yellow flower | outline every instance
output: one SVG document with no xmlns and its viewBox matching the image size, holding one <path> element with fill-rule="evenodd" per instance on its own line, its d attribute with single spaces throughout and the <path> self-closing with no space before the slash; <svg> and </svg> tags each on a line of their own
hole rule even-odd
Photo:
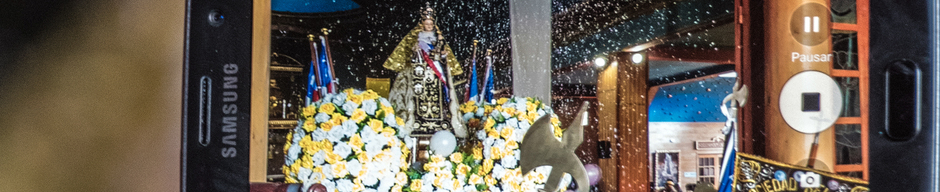
<svg viewBox="0 0 940 192">
<path fill-rule="evenodd" d="M 549 120 L 551 120 L 551 124 L 555 126 L 559 126 L 560 124 L 560 122 L 557 117 L 553 117 Z"/>
<path fill-rule="evenodd" d="M 395 177 L 397 183 L 402 184 L 406 183 L 408 178 L 406 173 L 404 172 L 398 172 Z"/>
<path fill-rule="evenodd" d="M 394 114 L 394 108 L 390 107 L 392 106 L 383 105 L 381 108 L 383 112 L 384 111 L 385 114 Z"/>
<path fill-rule="evenodd" d="M 509 183 L 512 190 L 513 191 L 522 191 L 522 188 L 520 184 L 514 180 L 510 180 Z"/>
<path fill-rule="evenodd" d="M 488 175 L 488 173 L 492 170 L 494 166 L 494 162 L 493 159 L 484 159 L 482 164 L 481 166 L 480 175 Z"/>
<path fill-rule="evenodd" d="M 317 127 L 315 121 L 311 119 L 312 120 L 308 120 L 304 121 L 303 128 L 303 129 L 309 133 L 309 132 L 313 132 Z"/>
<path fill-rule="evenodd" d="M 534 121 L 538 119 L 538 113 L 534 111 L 529 111 L 527 115 L 527 119 L 528 119 L 530 123 L 534 123 Z"/>
<path fill-rule="evenodd" d="M 437 163 L 442 162 L 446 159 L 440 155 L 432 155 L 430 159 L 431 164 L 432 163 Z"/>
<path fill-rule="evenodd" d="M 518 149 L 519 145 L 515 140 L 507 139 L 506 147 L 510 150 Z"/>
<path fill-rule="evenodd" d="M 484 105 L 484 110 L 485 114 L 490 114 L 494 108 L 492 107 L 494 106 L 488 105 Z"/>
<path fill-rule="evenodd" d="M 364 142 L 362 140 L 361 136 L 358 134 L 354 134 L 350 139 L 348 143 L 348 144 L 352 146 L 353 150 L 354 151 L 358 153 L 359 151 L 360 153 L 363 146 L 364 146 Z"/>
<path fill-rule="evenodd" d="M 313 162 L 310 155 L 304 155 L 304 156 L 300 158 L 300 166 L 303 167 L 308 168 L 313 167 Z"/>
<path fill-rule="evenodd" d="M 383 122 L 379 120 L 375 119 L 370 119 L 367 124 L 367 125 L 371 127 L 373 131 L 374 131 L 377 133 L 381 133 L 384 127 L 383 126 Z"/>
<path fill-rule="evenodd" d="M 465 164 L 459 164 L 456 169 L 455 171 L 457 176 L 465 176 L 470 172 L 472 168 L 468 166 Z"/>
<path fill-rule="evenodd" d="M 346 167 L 346 162 L 341 160 L 336 162 L 331 163 L 332 167 L 332 172 L 333 176 L 337 178 L 341 178 L 348 174 L 348 171 Z"/>
<path fill-rule="evenodd" d="M 390 127 L 386 126 L 382 129 L 381 133 L 383 133 L 383 137 L 385 133 L 386 133 L 390 134 L 394 136 L 395 132 L 395 129 L 394 129 Z"/>
<path fill-rule="evenodd" d="M 331 113 L 335 111 L 335 105 L 332 103 L 328 103 L 328 102 L 323 104 L 319 107 L 319 111 L 322 112 L 327 113 Z"/>
<path fill-rule="evenodd" d="M 347 102 L 352 102 L 358 104 L 356 105 L 361 104 L 362 100 L 363 102 L 363 97 L 360 95 L 352 94 L 348 94 L 347 97 Z"/>
<path fill-rule="evenodd" d="M 371 161 L 368 157 L 366 153 L 358 153 L 356 156 L 356 158 L 361 162 L 359 163 L 364 163 L 371 162 Z M 363 167 L 365 167 L 364 165 Z"/>
<path fill-rule="evenodd" d="M 299 143 L 300 146 L 306 154 L 315 154 L 315 153 L 320 151 L 322 149 L 321 148 L 318 142 L 311 141 L 311 137 L 312 136 L 308 135 L 301 139 Z"/>
<path fill-rule="evenodd" d="M 482 184 L 484 182 L 482 177 L 478 175 L 474 174 L 475 175 L 470 175 L 468 182 L 468 183 L 476 185 L 477 184 Z"/>
<path fill-rule="evenodd" d="M 509 138 L 512 138 L 514 132 L 514 128 L 511 126 L 506 126 L 505 128 L 504 126 L 500 132 L 500 136 L 503 136 L 501 137 L 508 140 L 512 140 Z"/>
<path fill-rule="evenodd" d="M 418 179 L 413 179 L 409 188 L 413 191 L 420 191 L 422 186 L 422 180 Z"/>
<path fill-rule="evenodd" d="M 495 124 L 496 123 L 494 119 L 490 118 L 487 118 L 486 122 L 484 124 L 484 129 L 492 129 Z"/>
<path fill-rule="evenodd" d="M 356 178 L 355 180 L 354 178 L 354 186 L 352 190 L 352 191 L 356 192 L 363 191 L 365 188 L 365 186 L 361 183 L 361 179 Z"/>
<path fill-rule="evenodd" d="M 495 147 L 491 147 L 491 157 L 494 159 L 501 159 L 502 155 L 500 148 Z"/>
<path fill-rule="evenodd" d="M 499 131 L 498 133 L 495 129 L 489 128 L 490 129 L 485 129 L 486 133 L 487 133 L 488 137 L 495 138 L 499 138 Z"/>
<path fill-rule="evenodd" d="M 342 91 L 344 92 L 348 95 L 353 95 L 354 93 L 354 89 L 350 88 L 346 89 Z"/>
<path fill-rule="evenodd" d="M 527 108 L 527 111 L 536 111 L 537 105 L 534 103 L 528 103 L 526 104 Z"/>
<path fill-rule="evenodd" d="M 465 184 L 460 180 L 454 180 L 452 185 L 453 189 L 461 189 L 463 188 L 463 184 Z"/>
<path fill-rule="evenodd" d="M 504 108 L 503 111 L 504 112 L 510 115 L 511 116 L 515 116 L 516 112 L 515 108 L 513 107 L 506 107 L 508 108 Z"/>
<path fill-rule="evenodd" d="M 325 122 L 324 122 L 320 124 L 320 128 L 327 132 L 331 130 L 334 125 L 333 125 L 332 121 L 327 121 Z"/>
<path fill-rule="evenodd" d="M 557 137 L 562 137 L 563 135 L 563 130 L 559 127 L 555 127 L 554 132 L 554 136 Z"/>
<path fill-rule="evenodd" d="M 500 105 L 501 105 L 508 101 L 508 98 L 501 98 L 497 100 L 497 104 Z"/>
<path fill-rule="evenodd" d="M 442 183 L 443 185 L 443 181 L 445 177 L 441 175 L 440 175 L 434 179 L 432 183 L 434 187 L 435 186 L 441 188 L 443 188 Z"/>
<path fill-rule="evenodd" d="M 456 153 L 452 153 L 449 157 L 452 162 L 458 163 L 462 162 L 463 158 L 463 157 L 462 153 L 458 153 L 460 152 Z"/>
<path fill-rule="evenodd" d="M 336 154 L 331 152 L 328 152 L 325 159 L 328 163 L 336 165 L 335 164 L 342 161 L 343 159 L 343 158 Z"/>
<path fill-rule="evenodd" d="M 285 177 L 285 183 L 299 183 L 298 181 L 293 178 L 295 177 L 289 176 L 287 177 Z"/>
<path fill-rule="evenodd" d="M 366 115 L 365 111 L 359 108 L 357 108 L 353 113 L 353 114 L 350 119 L 357 123 L 359 123 L 365 119 Z"/>
<path fill-rule="evenodd" d="M 329 153 L 333 153 L 333 146 L 332 142 L 326 139 L 324 139 L 320 141 L 320 146 L 321 150 L 323 150 Z"/>
<path fill-rule="evenodd" d="M 396 119 L 396 123 L 398 123 L 400 125 L 404 126 L 405 124 L 403 120 L 404 119 L 399 118 L 401 117 L 396 116 L 395 119 Z"/>
<path fill-rule="evenodd" d="M 486 175 L 484 179 L 486 183 L 486 185 L 487 185 L 491 186 L 496 184 L 497 183 L 496 179 L 491 176 L 493 175 Z"/>
<path fill-rule="evenodd" d="M 473 149 L 473 155 L 472 155 L 474 160 L 482 160 L 483 156 L 482 148 L 476 147 L 474 148 Z"/>
<path fill-rule="evenodd" d="M 302 110 L 301 115 L 304 117 L 312 116 L 316 114 L 317 112 L 315 107 L 311 106 L 309 107 L 304 107 Z"/>
<path fill-rule="evenodd" d="M 393 188 L 392 186 L 391 192 L 402 192 L 402 188 L 404 188 L 400 185 L 396 184 L 396 186 L 395 184 Z"/>
</svg>

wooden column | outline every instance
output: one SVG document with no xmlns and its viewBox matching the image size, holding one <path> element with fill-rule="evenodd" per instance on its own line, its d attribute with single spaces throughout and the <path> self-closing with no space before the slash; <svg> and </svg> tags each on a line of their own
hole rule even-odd
<svg viewBox="0 0 940 192">
<path fill-rule="evenodd" d="M 620 192 L 644 192 L 649 191 L 649 171 L 648 120 L 648 105 L 647 92 L 648 68 L 645 53 L 641 53 L 644 59 L 639 63 L 633 63 L 630 58 L 634 53 L 622 52 L 612 53 L 611 60 L 617 64 L 617 128 L 619 151 L 619 166 L 618 175 Z"/>
<path fill-rule="evenodd" d="M 764 96 L 760 98 L 750 97 L 749 101 L 762 102 L 763 110 L 753 111 L 759 113 L 764 113 L 764 128 L 765 156 L 770 159 L 796 165 L 806 165 L 814 138 L 814 134 L 807 134 L 796 131 L 784 121 L 779 105 L 781 90 L 786 82 L 793 76 L 802 71 L 817 71 L 830 74 L 830 61 L 802 61 L 793 58 L 793 54 L 831 54 L 831 42 L 828 5 L 828 0 L 799 0 L 797 1 L 764 1 L 764 69 L 763 78 Z M 833 128 L 820 133 L 818 150 L 816 159 L 821 161 L 827 168 L 822 168 L 818 162 L 816 168 L 830 172 L 835 163 L 834 140 Z M 823 5 L 821 9 L 806 9 L 808 4 Z M 810 17 L 793 16 L 799 13 Z"/>
<path fill-rule="evenodd" d="M 598 159 L 599 165 L 602 171 L 602 180 L 599 184 L 599 188 L 603 191 L 616 191 L 618 184 L 617 173 L 619 159 L 618 158 L 618 142 L 616 134 L 617 122 L 617 69 L 617 65 L 611 65 L 601 71 L 598 76 L 597 91 L 598 109 L 597 107 L 598 123 L 598 141 L 607 141 L 611 143 L 611 151 L 609 159 Z"/>
<path fill-rule="evenodd" d="M 269 67 L 270 63 L 271 11 L 271 5 L 270 0 L 253 0 L 252 54 L 251 59 L 252 66 L 250 120 L 251 140 L 249 154 L 249 182 L 266 182 L 267 170 L 268 123 L 268 104 L 269 88 L 268 83 L 270 75 Z"/>
</svg>

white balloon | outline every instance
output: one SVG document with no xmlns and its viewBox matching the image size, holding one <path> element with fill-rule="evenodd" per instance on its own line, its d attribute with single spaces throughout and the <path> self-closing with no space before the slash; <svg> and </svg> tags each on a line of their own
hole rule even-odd
<svg viewBox="0 0 940 192">
<path fill-rule="evenodd" d="M 457 143 L 456 138 L 450 131 L 438 131 L 431 137 L 430 144 L 430 148 L 434 154 L 439 154 L 445 157 L 449 156 L 449 155 L 455 151 Z"/>
</svg>

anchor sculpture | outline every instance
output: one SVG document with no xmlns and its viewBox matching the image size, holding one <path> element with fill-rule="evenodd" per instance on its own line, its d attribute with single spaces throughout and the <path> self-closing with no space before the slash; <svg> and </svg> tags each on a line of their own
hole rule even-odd
<svg viewBox="0 0 940 192">
<path fill-rule="evenodd" d="M 590 189 L 586 171 L 578 156 L 574 153 L 576 149 L 583 141 L 583 128 L 581 124 L 583 116 L 577 114 L 575 119 L 564 133 L 561 141 L 555 138 L 552 132 L 553 128 L 550 123 L 551 115 L 544 115 L 537 120 L 533 124 L 525 134 L 520 145 L 520 164 L 522 169 L 522 173 L 525 174 L 533 170 L 537 167 L 547 165 L 552 166 L 552 168 L 545 186 L 541 191 L 555 192 L 564 173 L 568 173 L 574 178 L 577 183 L 579 192 L 586 192 Z M 588 109 L 588 103 L 584 102 L 581 107 L 578 114 L 582 114 Z"/>
</svg>

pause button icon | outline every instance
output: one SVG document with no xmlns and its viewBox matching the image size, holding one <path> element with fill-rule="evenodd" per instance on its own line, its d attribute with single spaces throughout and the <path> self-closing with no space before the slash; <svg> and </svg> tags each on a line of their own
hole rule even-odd
<svg viewBox="0 0 940 192">
<path fill-rule="evenodd" d="M 812 28 L 812 32 L 819 32 L 819 18 L 818 16 L 814 16 L 812 17 L 812 21 L 811 23 L 811 19 L 809 16 L 805 16 L 807 17 L 804 17 L 804 32 L 810 32 Z"/>
</svg>

